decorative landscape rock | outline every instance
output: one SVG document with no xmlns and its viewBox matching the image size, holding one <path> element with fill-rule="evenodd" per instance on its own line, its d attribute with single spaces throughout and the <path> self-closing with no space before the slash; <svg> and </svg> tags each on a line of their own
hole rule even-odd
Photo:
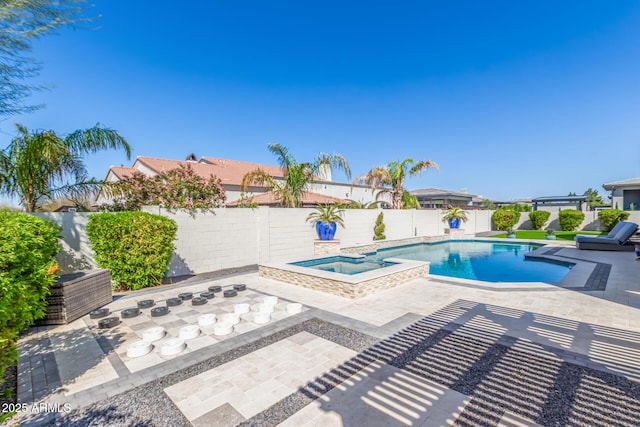
<svg viewBox="0 0 640 427">
<path fill-rule="evenodd" d="M 117 317 L 111 317 L 100 320 L 98 323 L 99 329 L 105 329 L 114 327 L 120 324 L 120 319 Z"/>
<path fill-rule="evenodd" d="M 183 351 L 186 347 L 184 340 L 178 338 L 174 338 L 167 341 L 160 346 L 160 351 L 163 356 L 168 356 L 177 354 Z"/>
<path fill-rule="evenodd" d="M 138 307 L 143 309 L 152 307 L 155 305 L 155 301 L 152 299 L 146 299 L 148 300 L 143 300 L 138 302 L 137 305 Z"/>
<path fill-rule="evenodd" d="M 169 313 L 169 311 L 168 307 L 164 306 L 159 306 L 161 307 L 155 307 L 151 309 L 151 317 L 160 317 L 165 315 Z"/>
<path fill-rule="evenodd" d="M 110 314 L 110 310 L 107 308 L 100 308 L 90 312 L 90 318 L 92 319 L 96 319 L 105 317 Z"/>
<path fill-rule="evenodd" d="M 182 327 L 179 331 L 179 338 L 183 340 L 193 339 L 193 338 L 197 337 L 200 333 L 200 329 L 198 325 L 189 325 Z"/>
<path fill-rule="evenodd" d="M 190 292 L 179 293 L 178 297 L 183 300 L 188 300 L 192 299 L 194 293 Z"/>
<path fill-rule="evenodd" d="M 151 352 L 153 348 L 152 344 L 150 342 L 140 341 L 130 344 L 127 348 L 127 356 L 131 358 L 141 357 Z"/>
<path fill-rule="evenodd" d="M 226 290 L 223 292 L 223 296 L 226 297 L 234 297 L 238 294 L 236 290 Z"/>
<path fill-rule="evenodd" d="M 166 300 L 166 304 L 168 307 L 181 305 L 183 301 L 181 298 L 170 298 Z"/>
<path fill-rule="evenodd" d="M 216 322 L 216 315 L 212 313 L 208 313 L 210 314 L 205 314 L 198 317 L 198 325 L 201 327 L 205 327 L 214 325 Z"/>
<path fill-rule="evenodd" d="M 218 293 L 216 292 L 221 292 L 222 290 L 221 286 L 217 285 L 213 285 L 208 287 L 209 292 Z"/>
<path fill-rule="evenodd" d="M 236 291 L 245 291 L 246 289 L 246 285 L 244 284 L 234 284 L 233 287 Z"/>
<path fill-rule="evenodd" d="M 215 293 L 214 292 L 206 291 L 208 292 L 204 292 L 200 293 L 200 296 L 209 299 L 211 299 L 215 297 Z"/>
<path fill-rule="evenodd" d="M 143 341 L 150 342 L 156 341 L 163 338 L 166 333 L 165 327 L 157 327 L 152 327 L 147 329 L 143 331 L 142 338 L 143 336 Z M 166 308 L 165 306 L 160 308 Z"/>
<path fill-rule="evenodd" d="M 129 308 L 122 310 L 121 315 L 121 317 L 125 319 L 130 318 L 137 317 L 140 313 L 140 309 L 137 307 L 132 307 L 134 308 Z"/>
<path fill-rule="evenodd" d="M 208 299 L 200 296 L 201 297 L 196 297 L 192 299 L 192 305 L 194 306 L 198 306 L 206 304 L 208 301 Z"/>
</svg>

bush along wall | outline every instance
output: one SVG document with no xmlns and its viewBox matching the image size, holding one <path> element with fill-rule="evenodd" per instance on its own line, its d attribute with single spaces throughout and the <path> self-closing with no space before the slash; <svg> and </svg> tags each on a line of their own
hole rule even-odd
<svg viewBox="0 0 640 427">
<path fill-rule="evenodd" d="M 627 220 L 631 213 L 617 209 L 606 209 L 598 212 L 598 217 L 600 221 L 601 227 L 603 231 L 610 231 L 618 222 Z"/>
<path fill-rule="evenodd" d="M 497 230 L 506 230 L 507 228 L 515 226 L 518 222 L 520 218 L 521 213 L 512 209 L 503 208 L 496 210 L 493 214 L 492 219 L 495 226 Z"/>
<path fill-rule="evenodd" d="M 560 226 L 563 231 L 573 231 L 577 229 L 581 225 L 584 220 L 585 216 L 582 211 L 570 209 L 566 209 L 559 212 L 559 220 Z"/>
<path fill-rule="evenodd" d="M 0 382 L 4 376 L 5 367 L 17 363 L 17 349 L 15 344 L 20 332 L 32 324 L 35 320 L 44 317 L 46 309 L 46 297 L 50 292 L 50 288 L 57 278 L 57 266 L 55 257 L 59 250 L 58 241 L 60 228 L 46 220 L 33 216 L 10 210 L 0 210 Z"/>
<path fill-rule="evenodd" d="M 541 230 L 546 222 L 547 222 L 550 216 L 550 211 L 545 211 L 539 210 L 541 211 L 533 211 L 529 213 L 529 219 L 531 223 L 533 230 Z"/>
<path fill-rule="evenodd" d="M 171 258 L 174 248 L 173 242 L 176 238 L 177 226 L 174 220 L 162 216 L 141 212 L 124 212 L 120 213 L 103 213 L 90 216 L 87 226 L 87 234 L 95 252 L 95 259 L 100 267 L 110 269 L 112 279 L 120 290 L 135 290 L 160 284 L 168 272 Z"/>
</svg>

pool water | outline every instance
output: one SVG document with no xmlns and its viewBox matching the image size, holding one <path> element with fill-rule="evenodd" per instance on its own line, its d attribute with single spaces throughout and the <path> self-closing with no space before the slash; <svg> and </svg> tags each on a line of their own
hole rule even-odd
<svg viewBox="0 0 640 427">
<path fill-rule="evenodd" d="M 520 243 L 501 243 L 481 241 L 447 241 L 443 242 L 419 244 L 379 250 L 373 253 L 365 254 L 367 260 L 377 261 L 392 257 L 430 262 L 430 274 L 492 282 L 558 282 L 568 273 L 573 265 L 569 263 L 551 262 L 525 258 L 526 254 L 542 246 L 538 244 Z"/>
<path fill-rule="evenodd" d="M 390 265 L 394 265 L 394 263 L 379 261 L 366 261 L 362 258 L 355 258 L 339 256 L 333 256 L 335 257 L 330 257 L 292 263 L 294 265 L 332 272 L 351 275 L 379 269 Z"/>
</svg>

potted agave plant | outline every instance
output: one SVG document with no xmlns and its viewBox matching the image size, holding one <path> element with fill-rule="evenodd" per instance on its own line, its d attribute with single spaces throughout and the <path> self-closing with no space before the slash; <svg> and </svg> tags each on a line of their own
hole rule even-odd
<svg viewBox="0 0 640 427">
<path fill-rule="evenodd" d="M 548 240 L 556 240 L 556 236 L 555 231 L 553 228 L 548 228 L 546 231 L 545 235 L 545 239 Z"/>
<path fill-rule="evenodd" d="M 315 209 L 317 210 L 309 214 L 306 220 L 308 222 L 315 226 L 318 237 L 321 240 L 333 240 L 338 225 L 344 228 L 344 223 L 342 217 L 342 213 L 343 211 L 334 205 L 318 205 Z"/>
<path fill-rule="evenodd" d="M 512 227 L 507 227 L 505 231 L 507 236 L 505 237 L 510 238 L 516 239 L 516 232 L 514 228 Z"/>
<path fill-rule="evenodd" d="M 461 222 L 465 222 L 468 220 L 466 212 L 460 207 L 448 206 L 450 207 L 443 211 L 443 219 L 442 217 L 443 222 L 448 222 L 450 229 L 458 229 Z"/>
</svg>

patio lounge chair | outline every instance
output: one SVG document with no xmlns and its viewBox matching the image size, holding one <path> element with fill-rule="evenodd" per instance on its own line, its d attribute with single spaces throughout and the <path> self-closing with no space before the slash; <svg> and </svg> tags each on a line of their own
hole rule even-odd
<svg viewBox="0 0 640 427">
<path fill-rule="evenodd" d="M 578 249 L 593 250 L 631 251 L 634 249 L 634 245 L 629 242 L 629 239 L 635 234 L 638 229 L 638 225 L 631 222 L 619 222 L 609 233 L 607 236 L 600 236 L 578 235 L 575 236 L 576 245 Z"/>
</svg>

